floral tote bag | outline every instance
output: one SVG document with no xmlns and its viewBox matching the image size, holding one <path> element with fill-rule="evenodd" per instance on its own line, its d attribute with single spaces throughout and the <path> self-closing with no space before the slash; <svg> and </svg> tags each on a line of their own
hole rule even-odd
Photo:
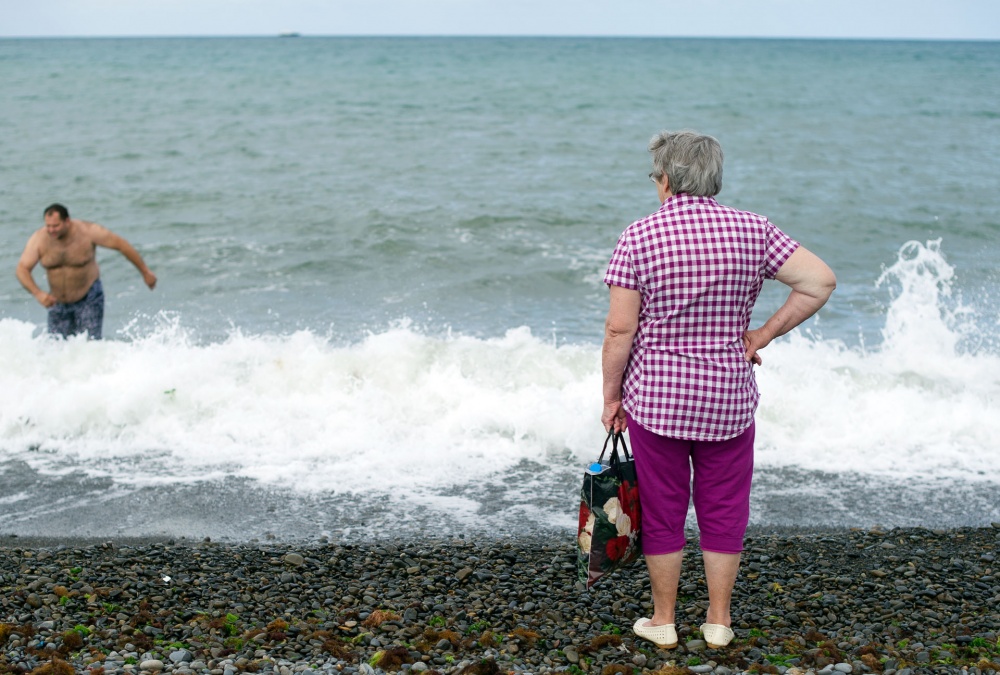
<svg viewBox="0 0 1000 675">
<path fill-rule="evenodd" d="M 577 538 L 579 579 L 588 589 L 604 576 L 633 562 L 641 555 L 640 529 L 641 523 L 641 511 L 635 465 L 622 434 L 611 430 L 608 435 L 598 460 L 585 468 L 581 497 Z M 605 459 L 610 441 L 612 445 L 611 454 Z"/>
</svg>

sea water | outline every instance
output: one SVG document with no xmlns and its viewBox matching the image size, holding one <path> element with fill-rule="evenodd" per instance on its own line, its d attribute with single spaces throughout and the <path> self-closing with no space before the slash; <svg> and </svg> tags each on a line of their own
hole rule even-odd
<svg viewBox="0 0 1000 675">
<path fill-rule="evenodd" d="M 645 144 L 658 129 L 694 128 L 719 137 L 727 154 L 722 202 L 765 214 L 835 268 L 839 290 L 817 317 L 762 352 L 753 523 L 760 526 L 976 525 L 1000 519 L 996 465 L 1000 366 L 997 257 L 1000 47 L 997 43 L 613 39 L 272 39 L 0 40 L 2 266 L 11 272 L 0 296 L 0 533 L 278 537 L 569 530 L 583 470 L 601 451 L 600 344 L 608 298 L 602 275 L 620 230 L 657 207 Z M 151 294 L 128 262 L 111 250 L 98 252 L 107 295 L 105 342 L 46 338 L 44 312 L 11 274 L 25 242 L 52 201 L 64 202 L 74 216 L 103 223 L 135 244 L 161 281 Z M 771 282 L 758 302 L 755 324 L 781 305 L 784 287 Z"/>
</svg>

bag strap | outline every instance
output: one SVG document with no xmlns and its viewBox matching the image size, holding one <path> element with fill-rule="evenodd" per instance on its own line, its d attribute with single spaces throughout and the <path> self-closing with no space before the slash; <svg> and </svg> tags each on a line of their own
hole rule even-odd
<svg viewBox="0 0 1000 675">
<path fill-rule="evenodd" d="M 620 432 L 615 435 L 614 445 L 617 446 L 618 441 L 620 441 L 624 455 L 626 461 L 631 461 L 632 457 L 630 452 L 627 446 L 624 435 Z"/>
<path fill-rule="evenodd" d="M 632 457 L 625 440 L 624 435 L 620 432 L 615 433 L 613 426 L 609 431 L 600 455 L 598 459 L 598 463 L 602 463 L 605 452 L 606 453 L 609 441 L 612 442 L 612 451 L 608 461 L 612 465 L 616 465 L 622 461 L 619 455 L 618 445 L 620 441 L 624 457 L 624 461 L 631 461 Z"/>
<path fill-rule="evenodd" d="M 608 444 L 615 436 L 614 431 L 613 427 L 609 430 L 600 455 L 596 463 L 603 463 L 603 458 L 607 450 Z M 617 445 L 617 437 L 615 440 L 613 452 Z"/>
</svg>

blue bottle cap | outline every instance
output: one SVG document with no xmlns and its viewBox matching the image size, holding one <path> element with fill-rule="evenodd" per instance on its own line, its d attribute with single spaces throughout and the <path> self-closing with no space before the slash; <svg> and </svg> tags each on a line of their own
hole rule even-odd
<svg viewBox="0 0 1000 675">
<path fill-rule="evenodd" d="M 602 464 L 598 462 L 594 462 L 588 466 L 588 471 L 596 474 L 601 472 L 604 468 Z"/>
</svg>

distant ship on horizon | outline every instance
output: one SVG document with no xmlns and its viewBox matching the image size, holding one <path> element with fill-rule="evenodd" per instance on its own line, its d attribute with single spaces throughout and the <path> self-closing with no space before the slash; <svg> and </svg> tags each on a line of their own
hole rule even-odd
<svg viewBox="0 0 1000 675">
<path fill-rule="evenodd" d="M 296 37 L 300 37 L 301 35 L 298 31 L 293 31 L 287 30 L 289 31 L 283 31 L 279 33 L 279 37 L 288 38 Z"/>
</svg>

